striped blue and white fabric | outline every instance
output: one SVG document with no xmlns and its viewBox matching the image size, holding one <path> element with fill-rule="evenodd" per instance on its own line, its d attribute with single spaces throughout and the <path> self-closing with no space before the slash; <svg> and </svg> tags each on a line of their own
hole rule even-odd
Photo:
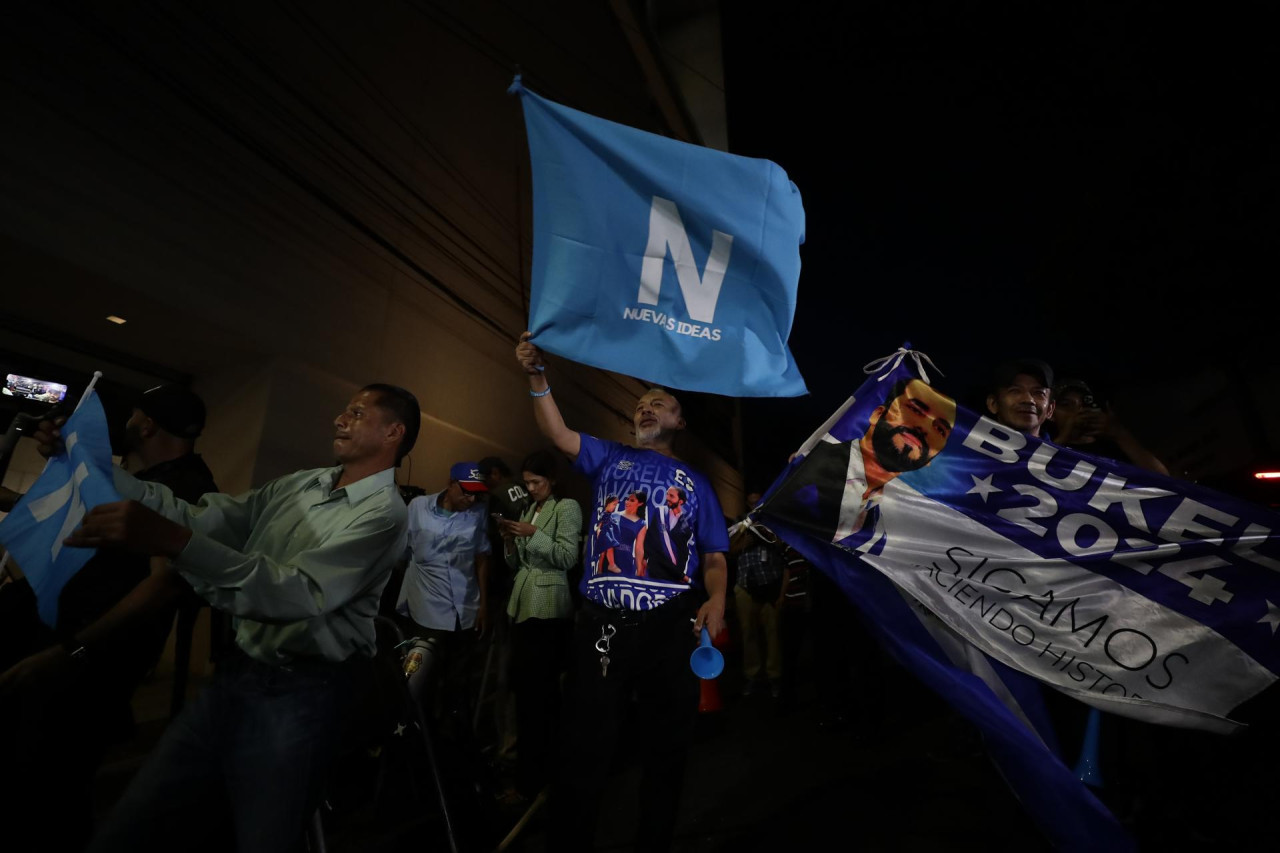
<svg viewBox="0 0 1280 853">
<path fill-rule="evenodd" d="M 87 511 L 100 504 L 120 500 L 113 482 L 110 442 L 105 414 L 95 391 L 91 392 L 61 428 L 66 452 L 50 459 L 43 473 L 0 524 L 0 542 L 20 567 L 35 592 L 40 619 L 51 627 L 56 624 L 59 596 L 64 586 L 95 553 L 96 549 L 64 547 L 63 541 L 79 524 Z"/>
<path fill-rule="evenodd" d="M 1280 670 L 1280 539 L 1273 534 L 1274 514 L 1228 496 L 1112 461 L 1083 455 L 1008 428 L 959 406 L 921 379 L 918 360 L 904 351 L 870 380 L 801 448 L 801 453 L 773 486 L 756 514 L 779 535 L 838 581 L 899 659 L 982 729 L 991 753 L 1029 811 L 1064 849 L 1126 847 L 1129 839 L 1055 754 L 1053 733 L 1044 725 L 1036 681 L 1102 710 L 1156 723 L 1228 733 L 1237 726 L 1228 717 L 1232 709 L 1272 683 Z"/>
</svg>

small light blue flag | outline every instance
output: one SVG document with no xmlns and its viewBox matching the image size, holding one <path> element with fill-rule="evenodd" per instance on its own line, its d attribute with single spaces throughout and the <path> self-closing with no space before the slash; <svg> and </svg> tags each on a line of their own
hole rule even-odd
<svg viewBox="0 0 1280 853">
<path fill-rule="evenodd" d="M 518 76 L 509 91 L 522 96 L 533 174 L 534 235 L 530 330 L 540 348 L 579 362 L 678 388 L 734 396 L 797 396 L 808 392 L 787 345 L 794 315 L 804 229 L 804 212 L 799 191 L 780 167 L 770 161 L 737 156 L 663 137 L 601 119 L 546 100 L 523 88 Z"/>
<path fill-rule="evenodd" d="M 96 393 L 90 393 L 61 429 L 67 452 L 50 459 L 42 475 L 0 524 L 0 541 L 25 574 L 36 596 L 40 619 L 52 628 L 57 622 L 59 596 L 64 586 L 97 551 L 93 549 L 65 547 L 62 542 L 79 524 L 88 510 L 100 504 L 121 500 L 114 486 L 109 436 L 105 415 Z"/>
</svg>

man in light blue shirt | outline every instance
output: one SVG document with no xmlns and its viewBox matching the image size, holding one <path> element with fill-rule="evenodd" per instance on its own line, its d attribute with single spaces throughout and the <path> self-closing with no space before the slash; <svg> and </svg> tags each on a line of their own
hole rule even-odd
<svg viewBox="0 0 1280 853">
<path fill-rule="evenodd" d="M 417 634 L 428 637 L 435 636 L 446 646 L 455 640 L 454 634 L 474 628 L 483 636 L 487 627 L 487 595 L 490 546 L 483 497 L 489 490 L 476 462 L 458 462 L 451 467 L 449 485 L 444 491 L 415 498 L 409 505 L 409 538 L 403 557 L 408 563 L 397 606 L 398 613 L 412 619 Z"/>
</svg>

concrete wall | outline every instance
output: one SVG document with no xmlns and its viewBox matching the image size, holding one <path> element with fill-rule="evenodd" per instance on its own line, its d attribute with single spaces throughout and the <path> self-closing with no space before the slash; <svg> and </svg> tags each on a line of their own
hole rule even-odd
<svg viewBox="0 0 1280 853">
<path fill-rule="evenodd" d="M 9 83 L 9 132 L 0 136 L 0 157 L 11 165 L 0 200 L 0 263 L 31 286 L 15 289 L 0 310 L 50 323 L 88 344 L 110 348 L 190 376 L 210 407 L 210 423 L 200 446 L 223 489 L 237 491 L 298 467 L 327 464 L 332 420 L 355 389 L 373 380 L 401 384 L 418 394 L 425 416 L 423 436 L 401 480 L 435 489 L 451 461 L 496 453 L 513 465 L 540 444 L 512 349 L 526 322 L 531 219 L 527 151 L 519 102 L 503 93 L 518 64 L 531 88 L 583 110 L 661 133 L 666 131 L 647 78 L 609 4 L 584 0 L 507 5 L 496 0 L 425 4 L 373 3 L 359 8 L 326 1 L 286 7 L 234 1 L 207 10 L 177 5 L 161 16 L 125 7 L 104 18 L 82 7 L 24 6 L 10 62 L 49 73 L 20 75 Z M 555 365 L 552 384 L 570 425 L 623 440 L 640 382 L 570 365 Z M 711 457 L 695 440 L 687 451 L 717 482 L 729 512 L 739 484 L 730 464 Z M 730 431 L 721 418 L 704 418 L 694 429 Z M 104 322 L 108 312 L 128 319 L 122 327 Z"/>
<path fill-rule="evenodd" d="M 210 407 L 209 423 L 198 446 L 223 491 L 238 492 L 295 470 L 330 465 L 333 420 L 362 385 L 293 359 L 281 358 L 264 365 L 235 367 L 198 380 L 194 386 Z M 380 372 L 372 367 L 369 381 L 391 381 L 411 389 L 423 405 L 422 429 L 415 448 L 396 473 L 398 482 L 432 491 L 444 487 L 451 463 L 498 454 L 515 470 L 525 454 L 548 445 L 536 428 L 525 379 L 509 351 L 505 358 L 479 359 L 460 371 L 430 371 L 430 347 L 418 353 L 401 353 Z M 570 364 L 554 365 L 549 369 L 559 395 L 564 388 L 563 415 L 570 426 L 616 441 L 632 441 L 631 425 L 617 412 L 629 412 L 642 386 L 616 377 L 603 403 L 573 393 L 576 381 L 599 381 L 599 373 Z M 682 436 L 677 452 L 711 477 L 727 514 L 741 513 L 740 478 L 731 464 L 706 449 L 695 433 Z M 562 488 L 583 498 L 586 486 L 564 466 Z M 419 362 L 418 371 L 405 367 Z"/>
<path fill-rule="evenodd" d="M 670 132 L 654 94 L 610 3 L 585 0 L 399 2 L 275 4 L 231 0 L 212 6 L 172 4 L 163 9 L 27 3 L 7 19 L 6 132 L 0 135 L 0 267 L 6 274 L 3 319 L 55 328 L 71 349 L 82 346 L 74 370 L 101 368 L 103 352 L 119 352 L 157 371 L 105 368 L 121 385 L 143 390 L 159 376 L 186 375 L 206 401 L 210 417 L 199 447 L 223 491 L 238 492 L 292 470 L 330 464 L 332 422 L 356 389 L 375 380 L 405 385 L 419 397 L 425 418 L 418 446 L 399 473 L 400 482 L 434 490 L 443 486 L 452 461 L 498 454 L 514 468 L 526 453 L 544 445 L 534 426 L 526 385 L 511 352 L 527 318 L 532 196 L 520 103 L 504 94 L 517 66 L 535 91 L 584 111 L 655 132 Z M 643 383 L 569 364 L 553 364 L 549 375 L 568 424 L 603 437 L 628 441 L 632 407 Z M 693 437 L 681 452 L 711 477 L 729 514 L 741 511 L 740 479 L 730 462 Z M 9 479 L 22 488 L 40 465 L 25 444 Z M 727 418 L 694 419 L 693 429 L 731 433 Z M 560 492 L 583 498 L 586 484 L 566 474 Z M 203 660 L 203 629 L 197 629 L 196 661 Z M 127 318 L 124 326 L 105 322 L 107 313 Z"/>
<path fill-rule="evenodd" d="M 20 438 L 16 447 L 8 469 L 5 473 L 2 486 L 18 493 L 24 493 L 35 481 L 43 469 L 45 461 L 36 450 L 36 442 L 29 438 Z M 0 513 L 0 518 L 4 517 L 5 513 Z"/>
</svg>

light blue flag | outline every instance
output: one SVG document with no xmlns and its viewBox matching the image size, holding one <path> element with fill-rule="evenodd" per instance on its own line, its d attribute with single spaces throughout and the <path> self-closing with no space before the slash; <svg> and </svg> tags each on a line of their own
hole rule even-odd
<svg viewBox="0 0 1280 853">
<path fill-rule="evenodd" d="M 533 174 L 534 235 L 530 330 L 541 349 L 584 363 L 677 388 L 735 396 L 797 396 L 808 392 L 786 344 L 793 320 L 800 269 L 799 247 L 804 238 L 804 213 L 799 191 L 780 167 L 770 161 L 737 156 L 670 139 L 601 119 L 546 100 L 523 88 L 518 77 L 509 90 L 522 96 Z"/>
<path fill-rule="evenodd" d="M 56 624 L 59 596 L 64 586 L 97 551 L 93 549 L 65 547 L 62 542 L 78 525 L 88 510 L 100 504 L 120 500 L 113 481 L 111 453 L 106 418 L 96 393 L 90 393 L 61 429 L 67 451 L 51 459 L 41 476 L 0 524 L 0 541 L 25 574 L 36 596 L 40 618 L 51 627 Z"/>
</svg>

